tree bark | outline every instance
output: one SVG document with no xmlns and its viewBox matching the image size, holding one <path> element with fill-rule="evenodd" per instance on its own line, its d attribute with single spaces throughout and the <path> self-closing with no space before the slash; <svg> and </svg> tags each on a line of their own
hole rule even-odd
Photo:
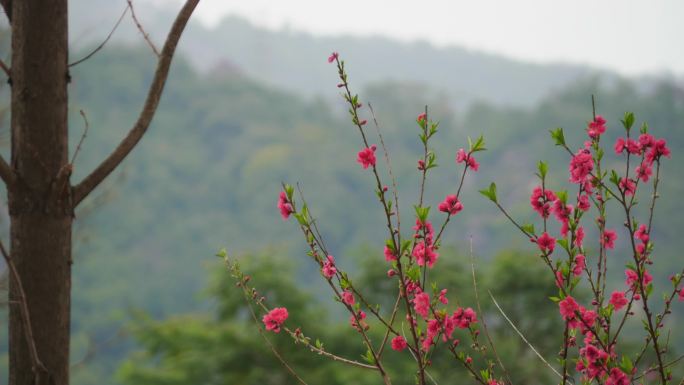
<svg viewBox="0 0 684 385">
<path fill-rule="evenodd" d="M 26 0 L 12 2 L 12 52 L 11 75 L 12 92 L 11 111 L 12 149 L 11 167 L 14 173 L 14 183 L 8 186 L 11 254 L 23 284 L 34 338 L 30 342 L 25 336 L 25 322 L 17 306 L 12 306 L 9 319 L 10 385 L 31 385 L 36 384 L 67 385 L 69 381 L 69 350 L 71 267 L 71 229 L 73 217 L 70 181 L 71 167 L 68 163 L 67 86 L 69 81 L 68 68 L 68 35 L 67 0 L 54 0 L 43 2 Z M 18 300 L 17 281 L 10 279 L 10 301 Z M 38 356 L 44 367 L 38 367 L 32 354 L 30 344 L 34 344 Z"/>
</svg>

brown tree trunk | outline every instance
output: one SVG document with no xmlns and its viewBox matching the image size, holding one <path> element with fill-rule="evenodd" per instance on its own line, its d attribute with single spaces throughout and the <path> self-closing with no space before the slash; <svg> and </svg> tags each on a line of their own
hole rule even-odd
<svg viewBox="0 0 684 385">
<path fill-rule="evenodd" d="M 69 350 L 71 263 L 71 229 L 73 213 L 69 180 L 71 169 L 68 163 L 67 92 L 68 76 L 68 41 L 67 0 L 35 1 L 27 0 L 12 3 L 12 56 L 11 71 L 12 93 L 11 109 L 12 155 L 11 166 L 16 176 L 15 183 L 8 188 L 11 223 L 10 227 L 11 253 L 25 291 L 33 334 L 33 343 L 44 368 L 35 367 L 31 344 L 26 338 L 23 318 L 18 306 L 12 306 L 9 319 L 10 341 L 10 362 L 9 385 L 45 384 L 67 385 L 69 381 Z M 17 282 L 10 280 L 10 300 L 18 300 Z"/>
</svg>

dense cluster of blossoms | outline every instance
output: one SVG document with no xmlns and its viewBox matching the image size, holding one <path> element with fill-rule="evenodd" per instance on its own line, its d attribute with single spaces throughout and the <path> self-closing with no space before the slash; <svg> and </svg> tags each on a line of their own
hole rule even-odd
<svg viewBox="0 0 684 385">
<path fill-rule="evenodd" d="M 577 152 L 568 149 L 561 129 L 552 132 L 552 137 L 570 153 L 569 181 L 579 187 L 575 199 L 571 204 L 567 191 L 547 189 L 545 181 L 547 166 L 540 161 L 539 174 L 541 185 L 533 188 L 529 204 L 544 222 L 543 233 L 536 233 L 533 225 L 520 225 L 498 204 L 495 184 L 480 192 L 493 201 L 540 250 L 540 255 L 553 274 L 560 295 L 555 300 L 565 327 L 560 359 L 563 367 L 562 384 L 567 385 L 572 377 L 567 362 L 573 362 L 581 382 L 611 385 L 627 385 L 638 379 L 636 362 L 618 353 L 618 337 L 627 318 L 634 315 L 633 306 L 640 301 L 645 315 L 646 347 L 652 344 L 659 362 L 647 371 L 658 371 L 663 385 L 669 381 L 661 356 L 666 350 L 659 335 L 673 298 L 684 301 L 684 287 L 680 287 L 682 273 L 671 277 L 674 289 L 665 303 L 667 309 L 654 317 L 647 305 L 654 278 L 646 267 L 652 263 L 651 216 L 647 224 L 638 224 L 631 213 L 640 184 L 652 180 L 656 166 L 653 197 L 657 196 L 657 178 L 661 157 L 671 157 L 665 140 L 653 138 L 644 127 L 636 140 L 629 136 L 634 116 L 626 115 L 623 121 L 628 136 L 615 140 L 615 154 L 631 157 L 641 157 L 632 175 L 629 168 L 623 177 L 613 171 L 610 175 L 611 188 L 606 182 L 608 173 L 601 170 L 602 149 L 598 145 L 607 128 L 607 121 L 599 115 L 588 123 L 586 130 L 589 139 Z M 337 65 L 344 97 L 349 104 L 352 121 L 360 130 L 365 146 L 357 155 L 357 162 L 365 169 L 371 168 L 377 184 L 376 192 L 385 212 L 390 235 L 383 250 L 384 260 L 391 265 L 386 276 L 397 283 L 399 298 L 392 312 L 392 320 L 388 322 L 377 308 L 370 306 L 345 273 L 340 270 L 319 239 L 318 229 L 312 229 L 312 220 L 305 206 L 299 212 L 295 206 L 292 187 L 286 185 L 279 197 L 277 206 L 283 218 L 296 217 L 310 247 L 309 255 L 317 262 L 321 273 L 335 293 L 335 299 L 343 304 L 350 313 L 349 324 L 363 336 L 368 352 L 365 360 L 380 371 L 385 383 L 390 383 L 366 333 L 370 327 L 365 310 L 387 328 L 386 342 L 391 334 L 390 347 L 397 352 L 409 350 L 418 367 L 417 383 L 425 385 L 425 368 L 430 365 L 429 356 L 437 344 L 442 343 L 481 385 L 504 385 L 493 374 L 493 364 L 477 373 L 471 356 L 457 350 L 461 341 L 454 336 L 458 329 L 465 329 L 472 340 L 471 348 L 478 350 L 478 316 L 472 308 L 457 306 L 450 308 L 446 290 L 433 283 L 430 292 L 426 272 L 438 262 L 440 237 L 450 218 L 464 209 L 459 196 L 467 169 L 477 171 L 480 167 L 473 154 L 484 149 L 482 137 L 467 150 L 458 149 L 455 163 L 465 165 L 457 194 L 446 196 L 438 206 L 439 211 L 447 215 L 436 235 L 429 217 L 429 207 L 422 207 L 426 173 L 435 165 L 435 156 L 428 148 L 428 141 L 437 130 L 437 124 L 431 121 L 426 112 L 418 115 L 416 121 L 421 130 L 420 138 L 424 146 L 424 155 L 417 163 L 422 175 L 421 193 L 412 237 L 403 241 L 391 218 L 398 218 L 398 209 L 387 195 L 388 188 L 382 185 L 376 164 L 376 145 L 369 145 L 363 129 L 367 121 L 358 117 L 362 105 L 349 90 L 344 64 L 335 51 L 327 60 Z M 634 260 L 625 271 L 625 288 L 606 295 L 607 251 L 616 248 L 617 231 L 606 228 L 606 202 L 615 199 L 625 211 Z M 580 221 L 594 206 L 599 214 L 595 221 L 598 228 L 598 257 L 596 262 L 585 247 L 585 231 Z M 279 332 L 288 316 L 286 308 L 273 308 L 262 319 L 267 330 Z M 582 279 L 588 280 L 594 296 L 590 306 L 583 306 L 572 293 Z M 410 335 L 400 334 L 393 326 L 395 312 L 403 300 Z M 549 228 L 547 221 L 553 216 L 560 226 L 558 235 Z M 299 328 L 291 335 L 298 341 L 307 341 Z M 614 316 L 620 322 L 617 328 L 610 328 Z M 573 361 L 569 355 L 574 346 L 578 357 Z M 567 251 L 567 259 L 557 255 Z M 597 262 L 597 270 L 587 265 Z M 322 354 L 322 346 L 312 350 Z"/>
</svg>

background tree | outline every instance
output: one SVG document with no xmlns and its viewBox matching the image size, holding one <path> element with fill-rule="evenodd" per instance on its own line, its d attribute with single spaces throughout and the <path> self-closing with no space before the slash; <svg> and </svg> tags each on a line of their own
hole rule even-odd
<svg viewBox="0 0 684 385">
<path fill-rule="evenodd" d="M 68 149 L 68 126 L 67 122 L 69 73 L 67 0 L 58 0 L 47 3 L 3 0 L 2 5 L 11 24 L 12 46 L 11 67 L 2 63 L 11 85 L 11 163 L 0 158 L 0 176 L 7 186 L 10 217 L 10 251 L 1 250 L 10 269 L 10 305 L 9 325 L 10 347 L 9 384 L 69 384 L 71 257 L 71 233 L 75 207 L 113 171 L 138 143 L 148 128 L 159 102 L 179 38 L 199 0 L 187 0 L 179 13 L 158 56 L 157 68 L 142 110 L 134 126 L 120 144 L 98 167 L 79 183 L 72 186 L 70 178 L 74 165 Z"/>
</svg>

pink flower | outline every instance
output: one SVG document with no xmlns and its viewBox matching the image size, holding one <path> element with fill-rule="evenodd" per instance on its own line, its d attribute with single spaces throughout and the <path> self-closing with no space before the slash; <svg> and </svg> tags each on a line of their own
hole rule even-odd
<svg viewBox="0 0 684 385">
<path fill-rule="evenodd" d="M 407 347 L 407 343 L 404 337 L 402 336 L 395 336 L 391 341 L 391 346 L 393 350 L 398 351 L 402 351 Z"/>
<path fill-rule="evenodd" d="M 448 289 L 442 289 L 440 292 L 439 297 L 439 301 L 443 304 L 445 305 L 448 304 L 448 300 L 446 296 L 447 290 Z"/>
<path fill-rule="evenodd" d="M 575 242 L 574 240 L 575 246 L 582 248 L 581 247 L 583 246 L 583 242 L 585 235 L 585 234 L 584 230 L 582 226 L 578 226 L 578 227 L 575 234 Z"/>
<path fill-rule="evenodd" d="M 350 316 L 350 323 L 352 327 L 360 331 L 362 327 L 364 331 L 368 329 L 368 325 L 363 321 L 366 317 L 366 313 L 365 312 L 360 310 L 356 315 L 356 317 L 353 315 Z M 357 317 L 359 321 L 358 325 L 356 319 Z"/>
<path fill-rule="evenodd" d="M 418 115 L 417 120 L 418 123 L 422 123 L 426 119 L 427 115 L 424 113 L 422 113 Z"/>
<path fill-rule="evenodd" d="M 331 279 L 337 272 L 337 270 L 335 266 L 335 261 L 333 256 L 329 255 L 328 254 L 327 259 L 322 268 L 322 272 L 324 276 L 328 279 Z"/>
<path fill-rule="evenodd" d="M 282 307 L 278 308 L 274 308 L 264 316 L 262 320 L 267 330 L 279 333 L 282 325 L 288 317 L 288 312 L 286 308 Z"/>
<path fill-rule="evenodd" d="M 472 308 L 468 308 L 464 309 L 460 307 L 458 307 L 451 317 L 454 322 L 458 328 L 463 329 L 470 327 L 471 324 L 477 322 L 477 316 L 475 312 Z"/>
<path fill-rule="evenodd" d="M 579 306 L 572 296 L 568 296 L 563 300 L 559 302 L 559 307 L 560 313 L 563 319 L 567 321 L 574 319 L 576 315 L 575 312 L 579 311 Z"/>
<path fill-rule="evenodd" d="M 638 178 L 640 179 L 644 182 L 648 182 L 649 179 L 652 174 L 652 165 L 646 162 L 644 162 L 636 168 L 635 172 Z"/>
<path fill-rule="evenodd" d="M 597 139 L 604 133 L 606 129 L 605 125 L 606 121 L 601 115 L 597 115 L 593 121 L 589 123 L 587 131 L 588 135 L 593 139 Z"/>
<path fill-rule="evenodd" d="M 439 256 L 439 253 L 435 252 L 433 246 L 425 241 L 418 241 L 415 246 L 412 252 L 413 257 L 415 257 L 419 266 L 423 266 L 427 264 L 431 269 L 434 265 L 434 264 Z"/>
<path fill-rule="evenodd" d="M 656 144 L 655 143 L 655 139 L 652 135 L 648 134 L 641 134 L 638 139 L 639 142 L 642 147 L 642 148 L 646 149 L 651 147 Z"/>
<path fill-rule="evenodd" d="M 626 280 L 626 285 L 629 286 L 632 290 L 636 291 L 636 284 L 639 280 L 637 272 L 631 269 L 625 270 Z M 643 274 L 642 283 L 642 287 L 646 287 L 650 283 L 651 283 L 653 279 L 651 275 L 648 271 L 644 270 Z"/>
<path fill-rule="evenodd" d="M 625 296 L 624 292 L 620 291 L 614 291 L 611 295 L 611 297 L 609 303 L 613 305 L 615 310 L 615 311 L 619 311 L 621 309 L 626 305 L 627 305 L 628 301 L 625 297 Z"/>
<path fill-rule="evenodd" d="M 679 292 L 678 299 L 680 302 L 684 301 L 684 288 L 682 288 Z"/>
<path fill-rule="evenodd" d="M 549 254 L 553 253 L 555 246 L 555 242 L 556 242 L 555 238 L 552 237 L 548 235 L 549 234 L 545 232 L 539 237 L 538 237 L 536 241 L 540 249 L 543 253 L 547 253 Z"/>
<path fill-rule="evenodd" d="M 588 195 L 583 194 L 578 197 L 578 199 L 577 208 L 585 212 L 589 211 L 590 207 L 591 207 L 590 204 Z"/>
<path fill-rule="evenodd" d="M 355 301 L 355 298 L 352 292 L 347 290 L 345 290 L 342 294 L 342 301 L 349 306 L 354 305 Z"/>
<path fill-rule="evenodd" d="M 649 235 L 645 224 L 641 224 L 637 230 L 634 235 L 635 238 L 640 240 L 644 243 L 648 243 L 649 239 Z"/>
<path fill-rule="evenodd" d="M 657 139 L 650 152 L 647 154 L 646 159 L 652 162 L 659 159 L 662 155 L 663 156 L 670 158 L 671 154 L 670 150 L 667 146 L 665 139 Z"/>
<path fill-rule="evenodd" d="M 477 163 L 473 156 L 470 153 L 466 153 L 464 149 L 462 148 L 460 149 L 459 149 L 457 153 L 456 160 L 457 163 L 461 163 L 465 162 L 467 166 L 471 168 L 475 171 L 478 171 L 479 167 L 479 163 Z"/>
<path fill-rule="evenodd" d="M 632 139 L 628 139 L 626 142 L 626 147 L 628 152 L 633 155 L 641 155 L 642 150 L 642 146 L 639 142 Z"/>
<path fill-rule="evenodd" d="M 585 256 L 581 254 L 577 254 L 574 259 L 575 265 L 573 269 L 573 274 L 576 276 L 580 276 L 585 268 L 586 266 L 585 260 Z"/>
<path fill-rule="evenodd" d="M 281 191 L 279 197 L 279 198 L 277 206 L 283 219 L 285 220 L 289 218 L 289 217 L 294 211 L 291 204 L 290 203 L 287 198 L 287 196 L 285 192 Z"/>
<path fill-rule="evenodd" d="M 376 146 L 372 145 L 371 147 L 361 150 L 357 155 L 357 162 L 361 164 L 364 169 L 366 169 L 370 166 L 375 166 L 376 162 L 376 158 L 375 154 Z"/>
<path fill-rule="evenodd" d="M 620 137 L 619 139 L 618 137 L 615 143 L 614 148 L 616 154 L 619 155 L 623 152 L 626 146 L 626 142 L 625 142 L 624 138 Z"/>
<path fill-rule="evenodd" d="M 594 165 L 594 161 L 591 154 L 588 150 L 584 149 L 580 149 L 572 158 L 570 162 L 569 169 L 571 175 L 570 180 L 573 183 L 581 183 L 585 182 L 587 178 L 593 170 Z"/>
<path fill-rule="evenodd" d="M 393 251 L 387 246 L 385 246 L 383 251 L 386 261 L 390 262 L 391 261 L 397 260 L 397 257 Z"/>
<path fill-rule="evenodd" d="M 332 52 L 332 53 L 328 58 L 328 63 L 332 63 L 333 61 L 337 60 L 339 56 L 338 52 Z"/>
<path fill-rule="evenodd" d="M 617 238 L 616 232 L 613 230 L 605 230 L 603 236 L 601 240 L 601 244 L 607 249 L 613 249 L 614 247 L 614 243 Z"/>
<path fill-rule="evenodd" d="M 538 186 L 534 188 L 534 189 L 530 197 L 530 203 L 532 207 L 540 216 L 544 218 L 548 218 L 551 210 L 550 202 L 554 202 L 557 198 L 554 193 L 550 190 L 542 190 L 542 186 Z"/>
<path fill-rule="evenodd" d="M 619 188 L 623 191 L 626 196 L 634 195 L 636 191 L 636 185 L 635 181 L 630 178 L 622 178 L 619 183 Z"/>
<path fill-rule="evenodd" d="M 419 314 L 424 318 L 427 318 L 430 308 L 430 301 L 428 293 L 421 292 L 415 296 L 413 300 L 414 306 L 415 311 Z"/>
<path fill-rule="evenodd" d="M 627 375 L 618 368 L 616 367 L 610 370 L 609 376 L 606 380 L 605 385 L 629 385 L 631 382 Z"/>
<path fill-rule="evenodd" d="M 438 207 L 439 211 L 447 213 L 450 215 L 455 215 L 463 209 L 463 207 L 461 203 L 455 195 L 447 195 L 443 202 L 440 203 Z"/>
</svg>

